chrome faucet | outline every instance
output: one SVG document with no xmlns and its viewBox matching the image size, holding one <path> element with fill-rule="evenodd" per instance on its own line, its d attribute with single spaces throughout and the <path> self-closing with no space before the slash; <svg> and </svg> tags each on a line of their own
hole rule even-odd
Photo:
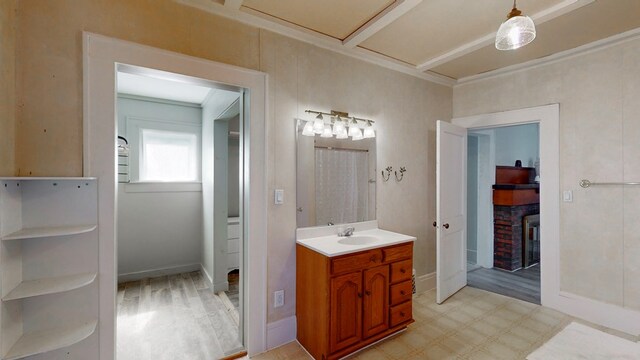
<svg viewBox="0 0 640 360">
<path fill-rule="evenodd" d="M 343 232 L 339 232 L 338 235 L 340 237 L 347 237 L 352 236 L 355 230 L 355 228 L 353 227 L 347 227 Z"/>
</svg>

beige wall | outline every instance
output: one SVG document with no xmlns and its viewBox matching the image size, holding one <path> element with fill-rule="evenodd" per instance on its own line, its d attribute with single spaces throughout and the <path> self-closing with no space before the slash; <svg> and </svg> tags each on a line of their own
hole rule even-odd
<svg viewBox="0 0 640 360">
<path fill-rule="evenodd" d="M 553 64 L 460 86 L 454 87 L 454 117 L 515 109 L 554 103 L 560 103 L 560 186 L 562 190 L 574 190 L 573 203 L 561 203 L 560 276 L 561 290 L 640 311 L 640 192 L 640 188 L 616 186 L 583 189 L 577 184 L 581 178 L 595 181 L 640 181 L 640 39 Z"/>
<path fill-rule="evenodd" d="M 18 4 L 17 98 L 21 105 L 18 117 L 16 161 L 22 175 L 80 175 L 82 171 L 82 56 L 81 31 L 88 31 L 212 60 L 263 71 L 269 74 L 269 110 L 267 128 L 267 173 L 269 195 L 276 188 L 285 189 L 285 204 L 268 206 L 268 292 L 285 289 L 285 306 L 274 310 L 269 296 L 268 318 L 270 322 L 293 315 L 295 311 L 295 141 L 293 120 L 308 108 L 326 111 L 333 109 L 347 111 L 360 117 L 375 119 L 378 132 L 378 168 L 407 166 L 404 182 L 378 183 L 378 218 L 382 227 L 416 236 L 415 257 L 418 276 L 435 271 L 434 234 L 430 224 L 434 216 L 435 190 L 435 120 L 451 118 L 452 89 L 356 60 L 169 1 L 117 0 L 104 1 L 54 0 L 21 0 Z"/>
<path fill-rule="evenodd" d="M 0 1 L 0 110 L 0 135 L 2 138 L 0 141 L 0 176 L 13 176 L 15 172 L 15 116 L 16 112 L 15 99 L 15 22 L 16 0 L 8 0 L 4 1 Z"/>
</svg>

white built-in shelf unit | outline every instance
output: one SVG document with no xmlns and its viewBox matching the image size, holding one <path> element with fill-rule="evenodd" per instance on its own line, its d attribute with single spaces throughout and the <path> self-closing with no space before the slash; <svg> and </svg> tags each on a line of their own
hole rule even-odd
<svg viewBox="0 0 640 360">
<path fill-rule="evenodd" d="M 38 359 L 68 358 L 73 359 L 98 358 L 98 338 L 95 332 L 99 316 L 98 270 L 97 193 L 98 181 L 94 178 L 63 178 L 59 177 L 33 178 L 14 178 L 0 177 L 0 307 L 0 359 L 11 360 L 32 357 Z"/>
</svg>

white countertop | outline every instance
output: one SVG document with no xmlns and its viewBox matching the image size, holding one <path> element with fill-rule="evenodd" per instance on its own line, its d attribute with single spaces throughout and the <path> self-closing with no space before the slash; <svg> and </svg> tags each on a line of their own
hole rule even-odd
<svg viewBox="0 0 640 360">
<path fill-rule="evenodd" d="M 298 239 L 296 241 L 297 243 L 322 254 L 328 257 L 332 257 L 372 249 L 398 244 L 408 242 L 412 242 L 417 239 L 411 236 L 392 232 L 376 228 L 372 229 L 360 230 L 356 229 L 352 236 L 370 236 L 378 238 L 377 242 L 361 245 L 347 245 L 337 242 L 345 237 L 338 237 L 336 234 Z"/>
</svg>

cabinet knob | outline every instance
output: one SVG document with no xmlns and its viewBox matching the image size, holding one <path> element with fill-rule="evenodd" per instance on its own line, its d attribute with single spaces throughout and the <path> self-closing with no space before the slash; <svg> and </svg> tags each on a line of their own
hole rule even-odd
<svg viewBox="0 0 640 360">
<path fill-rule="evenodd" d="M 449 228 L 449 224 L 447 223 L 446 223 L 442 226 L 446 229 L 448 229 Z"/>
<path fill-rule="evenodd" d="M 357 294 L 359 298 L 362 298 L 362 293 L 359 293 Z"/>
<path fill-rule="evenodd" d="M 406 274 L 406 269 L 402 268 L 401 267 L 400 272 L 404 274 L 405 272 Z"/>
<path fill-rule="evenodd" d="M 405 313 L 401 311 L 400 314 L 401 317 L 405 317 Z"/>
<path fill-rule="evenodd" d="M 377 261 L 377 257 L 376 255 L 372 255 L 370 259 L 371 262 L 375 262 Z"/>
<path fill-rule="evenodd" d="M 401 290 L 400 293 L 401 295 L 405 295 L 406 294 L 404 290 Z"/>
<path fill-rule="evenodd" d="M 433 227 L 437 227 L 437 222 L 435 221 L 432 223 Z"/>
<path fill-rule="evenodd" d="M 365 293 L 368 297 L 369 296 L 371 295 L 371 292 L 368 290 L 366 290 Z"/>
</svg>

